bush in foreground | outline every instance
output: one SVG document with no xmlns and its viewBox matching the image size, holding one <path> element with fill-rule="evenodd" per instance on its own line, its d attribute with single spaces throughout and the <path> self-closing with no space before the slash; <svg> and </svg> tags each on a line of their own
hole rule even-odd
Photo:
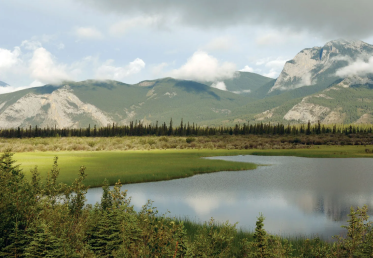
<svg viewBox="0 0 373 258">
<path fill-rule="evenodd" d="M 292 241 L 267 234 L 263 227 L 265 218 L 261 215 L 258 219 L 254 235 L 241 236 L 234 225 L 227 223 L 217 226 L 213 219 L 203 225 L 194 225 L 195 232 L 187 231 L 183 221 L 174 220 L 158 213 L 150 201 L 139 213 L 134 210 L 126 191 L 120 192 L 121 182 L 117 183 L 112 191 L 105 182 L 101 203 L 93 206 L 85 204 L 85 197 L 88 187 L 83 184 L 86 177 L 85 167 L 80 168 L 77 179 L 70 185 L 57 183 L 59 173 L 58 158 L 54 158 L 54 163 L 44 182 L 40 178 L 37 167 L 32 170 L 32 180 L 28 181 L 13 159 L 10 152 L 6 151 L 0 158 L 0 257 L 7 257 L 287 257 L 291 256 L 304 257 L 373 257 L 373 237 L 372 224 L 368 222 L 367 207 L 351 209 L 349 224 L 346 228 L 348 233 L 346 237 L 340 237 L 332 244 L 316 239 L 302 241 L 295 250 Z"/>
</svg>

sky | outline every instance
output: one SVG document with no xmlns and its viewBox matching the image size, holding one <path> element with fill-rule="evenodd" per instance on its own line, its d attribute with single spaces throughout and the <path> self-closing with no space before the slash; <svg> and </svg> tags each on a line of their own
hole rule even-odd
<svg viewBox="0 0 373 258">
<path fill-rule="evenodd" d="M 275 79 L 281 71 L 285 62 L 291 59 L 303 49 L 323 45 L 330 40 L 339 39 L 358 39 L 373 44 L 373 31 L 370 20 L 373 0 L 304 0 L 300 1 L 288 0 L 202 0 L 62 0 L 0 0 L 0 81 L 10 84 L 1 92 L 48 84 L 56 84 L 67 80 L 79 81 L 90 79 L 103 80 L 110 79 L 132 84 L 145 80 L 150 80 L 165 77 L 214 82 L 233 77 L 238 70 L 258 73 Z"/>
</svg>

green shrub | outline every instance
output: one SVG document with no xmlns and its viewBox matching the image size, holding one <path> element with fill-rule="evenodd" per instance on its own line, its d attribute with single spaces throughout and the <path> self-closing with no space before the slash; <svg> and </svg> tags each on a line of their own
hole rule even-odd
<svg viewBox="0 0 373 258">
<path fill-rule="evenodd" d="M 187 143 L 191 143 L 195 141 L 196 139 L 193 137 L 187 137 L 186 140 Z"/>
<path fill-rule="evenodd" d="M 164 136 L 163 136 L 159 138 L 159 141 L 166 142 L 168 142 L 168 137 Z"/>
</svg>

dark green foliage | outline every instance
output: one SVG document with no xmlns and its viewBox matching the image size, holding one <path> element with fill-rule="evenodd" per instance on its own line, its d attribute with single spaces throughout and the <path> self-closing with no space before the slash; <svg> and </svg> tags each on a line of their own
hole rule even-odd
<svg viewBox="0 0 373 258">
<path fill-rule="evenodd" d="M 56 156 L 52 169 L 48 175 L 45 184 L 41 184 L 40 177 L 36 167 L 31 170 L 32 176 L 31 182 L 27 181 L 20 170 L 18 165 L 14 165 L 15 161 L 12 158 L 12 153 L 9 150 L 0 157 L 1 162 L 0 173 L 0 204 L 1 212 L 0 219 L 1 241 L 0 245 L 1 255 L 6 256 L 19 257 L 23 256 L 34 257 L 74 257 L 73 249 L 79 247 L 78 236 L 74 230 L 81 230 L 81 223 L 66 216 L 65 207 L 81 207 L 85 199 L 80 197 L 77 193 L 76 198 L 66 199 L 61 198 L 62 189 L 70 197 L 72 191 L 79 193 L 79 189 L 86 189 L 83 185 L 75 183 L 69 188 L 62 184 L 55 183 L 59 174 L 59 170 Z M 82 179 L 84 173 L 80 173 L 80 178 L 75 181 L 81 183 Z M 81 196 L 85 197 L 85 191 Z"/>
<path fill-rule="evenodd" d="M 55 236 L 50 230 L 48 226 L 43 223 L 39 223 L 35 228 L 29 236 L 30 242 L 24 251 L 24 256 L 32 258 L 41 257 L 80 257 L 75 254 L 71 248 L 67 247 L 63 240 Z"/>
<path fill-rule="evenodd" d="M 366 205 L 361 208 L 357 207 L 356 211 L 353 207 L 351 207 L 348 221 L 349 225 L 347 226 L 341 226 L 347 229 L 347 238 L 337 237 L 339 241 L 338 251 L 346 257 L 373 257 L 373 241 L 372 222 L 367 222 L 369 217 L 367 214 L 368 209 Z"/>
<path fill-rule="evenodd" d="M 1 250 L 0 255 L 3 256 L 11 256 L 15 257 L 19 256 L 23 253 L 24 253 L 25 249 L 30 242 L 30 239 L 29 239 L 27 234 L 26 234 L 25 230 L 20 229 L 20 222 L 16 221 L 13 228 L 8 231 L 7 229 L 4 235 L 9 232 L 8 236 L 8 240 L 7 244 L 4 248 L 0 249 Z"/>
<path fill-rule="evenodd" d="M 15 162 L 12 158 L 13 154 L 8 149 L 0 158 L 0 209 L 1 213 L 0 224 L 0 250 L 12 253 L 16 256 L 23 249 L 26 242 L 24 235 L 27 228 L 35 217 L 38 209 L 35 209 L 36 197 L 39 192 L 24 179 L 24 175 L 19 168 L 19 165 L 14 165 Z"/>
<path fill-rule="evenodd" d="M 193 137 L 188 137 L 187 139 L 186 137 L 186 142 L 189 143 L 191 143 L 195 141 L 196 139 Z"/>
<path fill-rule="evenodd" d="M 71 214 L 77 216 L 81 215 L 82 210 L 85 204 L 85 196 L 89 187 L 85 186 L 83 182 L 87 175 L 86 176 L 85 171 L 86 167 L 82 166 L 79 171 L 79 177 L 71 184 L 73 185 L 66 190 L 65 191 L 65 195 Z"/>
<path fill-rule="evenodd" d="M 309 122 L 306 124 L 295 125 L 276 123 L 260 123 L 248 124 L 250 123 L 237 124 L 232 127 L 228 126 L 206 127 L 188 123 L 185 126 L 182 121 L 180 125 L 175 127 L 171 118 L 168 126 L 164 122 L 160 127 L 158 123 L 154 124 L 145 125 L 140 122 L 132 122 L 127 126 L 119 126 L 114 124 L 99 128 L 95 125 L 93 129 L 87 128 L 74 129 L 66 128 L 62 129 L 54 128 L 41 128 L 36 126 L 34 129 L 30 128 L 20 128 L 20 131 L 13 129 L 4 129 L 0 130 L 0 137 L 9 138 L 18 138 L 18 133 L 23 138 L 48 137 L 112 137 L 135 136 L 187 136 L 187 142 L 190 143 L 194 136 L 235 135 L 293 135 L 328 134 L 332 133 L 337 134 L 365 134 L 373 132 L 373 125 L 352 125 L 346 126 L 342 125 L 336 126 L 324 125 L 319 122 L 313 125 Z M 58 171 L 52 172 L 58 174 Z M 51 180 L 54 175 L 51 174 Z"/>
<path fill-rule="evenodd" d="M 254 238 L 252 242 L 247 239 L 243 239 L 242 244 L 241 255 L 244 257 L 253 257 L 257 258 L 274 257 L 287 257 L 292 256 L 293 249 L 291 243 L 286 239 L 282 239 L 277 236 L 268 235 L 264 228 L 264 222 L 263 224 L 264 218 L 262 214 L 257 219 L 255 232 L 253 238 Z"/>
<path fill-rule="evenodd" d="M 101 257 L 107 257 L 111 256 L 111 253 L 116 250 L 121 242 L 121 239 L 119 238 L 120 230 L 116 214 L 114 212 L 107 211 L 97 214 L 95 225 L 88 232 L 89 237 L 88 238 L 88 243 L 90 247 L 95 253 Z"/>
<path fill-rule="evenodd" d="M 254 235 L 254 241 L 255 241 L 258 254 L 258 257 L 263 257 L 261 258 L 268 257 L 269 257 L 268 249 L 268 245 L 267 234 L 263 227 L 264 227 L 264 222 L 263 224 L 264 218 L 262 214 L 261 214 L 256 223 L 256 227 Z"/>
<path fill-rule="evenodd" d="M 189 245 L 188 252 L 190 255 L 200 257 L 229 257 L 231 254 L 231 249 L 235 234 L 237 233 L 236 228 L 236 224 L 230 225 L 227 221 L 221 228 L 214 226 L 214 221 L 212 218 L 207 225 L 206 223 L 198 230 L 193 242 Z"/>
<path fill-rule="evenodd" d="M 109 184 L 106 178 L 105 178 L 102 189 L 103 189 L 103 194 L 101 200 L 101 208 L 102 210 L 106 210 L 112 207 L 113 203 L 113 199 L 111 193 L 110 194 Z"/>
<path fill-rule="evenodd" d="M 58 166 L 58 157 L 55 157 L 54 160 L 53 166 L 51 170 L 47 175 L 46 182 L 43 193 L 52 201 L 53 206 L 56 202 L 57 194 L 61 192 L 62 192 L 64 185 L 60 184 L 59 186 L 56 181 L 59 175 L 60 170 Z"/>
<path fill-rule="evenodd" d="M 21 170 L 20 168 L 19 170 L 19 165 L 14 165 L 15 161 L 12 159 L 13 153 L 11 153 L 11 150 L 6 150 L 8 151 L 4 152 L 0 158 L 0 170 L 3 176 L 5 177 L 6 175 L 10 176 L 11 180 L 17 182 L 23 181 L 22 180 L 24 176 Z"/>
</svg>

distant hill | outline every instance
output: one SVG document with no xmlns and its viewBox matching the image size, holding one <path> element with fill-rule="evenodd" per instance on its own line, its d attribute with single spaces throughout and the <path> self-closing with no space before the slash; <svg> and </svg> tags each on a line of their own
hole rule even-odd
<svg viewBox="0 0 373 258">
<path fill-rule="evenodd" d="M 274 79 L 263 76 L 255 73 L 248 72 L 244 72 L 238 71 L 240 72 L 236 72 L 236 76 L 234 78 L 230 79 L 223 80 L 227 90 L 237 94 L 249 94 L 270 82 L 275 81 Z M 214 82 L 208 82 L 204 84 L 211 86 L 215 83 Z"/>
<path fill-rule="evenodd" d="M 246 104 L 249 98 L 226 91 L 222 91 L 194 81 L 177 80 L 169 78 L 150 81 L 145 81 L 134 85 L 130 85 L 114 81 L 95 81 L 91 80 L 80 82 L 67 82 L 58 86 L 47 85 L 42 87 L 28 89 L 7 94 L 0 95 L 0 127 L 10 127 L 27 126 L 31 125 L 69 127 L 79 127 L 91 125 L 104 126 L 112 123 L 127 124 L 131 121 L 143 121 L 144 123 L 167 122 L 172 118 L 175 124 L 182 120 L 203 124 L 205 120 L 215 119 L 224 120 L 229 117 L 233 110 Z"/>
<path fill-rule="evenodd" d="M 0 81 L 0 87 L 4 87 L 9 86 L 7 83 Z"/>
</svg>

